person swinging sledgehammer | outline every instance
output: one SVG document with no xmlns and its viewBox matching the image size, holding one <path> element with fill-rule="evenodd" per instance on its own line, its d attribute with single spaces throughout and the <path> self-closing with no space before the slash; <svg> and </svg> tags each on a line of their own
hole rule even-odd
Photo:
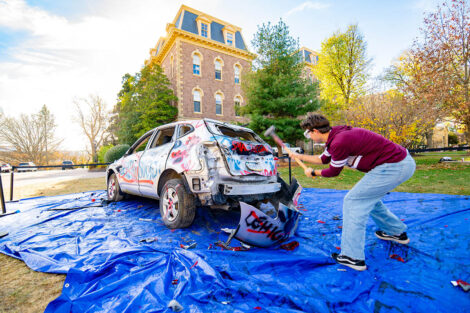
<svg viewBox="0 0 470 313">
<path fill-rule="evenodd" d="M 312 140 L 316 143 L 326 143 L 324 152 L 320 155 L 308 155 L 293 153 L 289 155 L 303 161 L 315 164 L 330 164 L 329 168 L 321 170 L 305 169 L 305 175 L 309 177 L 319 176 L 326 177 L 337 177 L 345 165 L 366 173 L 364 177 L 348 192 L 343 201 L 343 224 L 341 242 L 341 254 L 333 253 L 332 257 L 338 263 L 363 272 L 366 268 L 364 250 L 366 224 L 370 215 L 380 230 L 374 232 L 378 238 L 405 244 L 410 243 L 406 233 L 407 226 L 386 207 L 381 200 L 387 193 L 411 177 L 416 169 L 416 163 L 405 148 L 369 130 L 347 126 L 337 126 L 331 127 L 328 119 L 319 114 L 310 113 L 301 123 L 301 127 L 305 130 L 305 137 Z"/>
</svg>

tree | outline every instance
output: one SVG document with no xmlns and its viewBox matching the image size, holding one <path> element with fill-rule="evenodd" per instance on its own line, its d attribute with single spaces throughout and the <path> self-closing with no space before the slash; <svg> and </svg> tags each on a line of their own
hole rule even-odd
<svg viewBox="0 0 470 313">
<path fill-rule="evenodd" d="M 467 141 L 470 142 L 470 6 L 467 0 L 449 0 L 438 6 L 436 11 L 429 14 L 425 17 L 421 41 L 416 40 L 410 50 L 410 54 L 417 63 L 416 74 L 410 78 L 411 83 L 418 87 L 416 93 L 423 101 L 429 101 L 446 110 L 459 122 L 466 126 L 467 134 Z"/>
<path fill-rule="evenodd" d="M 442 84 L 434 84 L 428 80 L 431 74 L 428 67 L 423 68 L 419 57 L 414 53 L 407 51 L 401 55 L 399 59 L 387 70 L 383 79 L 393 85 L 399 93 L 403 95 L 402 101 L 405 101 L 409 107 L 413 107 L 413 111 L 422 121 L 419 131 L 419 135 L 423 137 L 427 137 L 428 145 L 431 145 L 433 129 L 437 122 L 445 118 L 447 113 L 444 105 L 445 99 L 445 92 L 442 88 Z"/>
<path fill-rule="evenodd" d="M 91 95 L 87 98 L 77 99 L 74 101 L 76 106 L 76 116 L 72 119 L 79 124 L 83 132 L 89 141 L 90 149 L 89 153 L 94 163 L 98 161 L 97 151 L 109 135 L 107 131 L 108 123 L 108 114 L 106 110 L 106 105 L 100 97 L 96 95 Z"/>
<path fill-rule="evenodd" d="M 170 87 L 170 82 L 163 72 L 162 68 L 156 64 L 152 63 L 143 68 L 140 72 L 133 76 L 126 74 L 123 78 L 122 88 L 118 95 L 118 101 L 113 111 L 114 113 L 113 130 L 121 143 L 132 144 L 142 135 L 149 130 L 156 127 L 176 120 L 178 113 L 177 107 L 173 105 L 177 99 Z"/>
<path fill-rule="evenodd" d="M 307 112 L 316 110 L 319 106 L 317 83 L 312 83 L 303 76 L 303 65 L 297 52 L 299 48 L 298 43 L 290 34 L 288 27 L 281 19 L 276 25 L 266 24 L 259 26 L 252 43 L 258 56 L 255 62 L 255 71 L 246 74 L 242 82 L 242 87 L 247 98 L 247 105 L 241 108 L 241 113 L 250 117 L 249 127 L 258 133 L 263 133 L 270 125 L 275 125 L 277 133 L 288 143 L 303 138 L 301 129 L 299 125 L 299 116 L 305 115 Z"/>
<path fill-rule="evenodd" d="M 8 117 L 4 117 L 0 129 L 0 136 L 4 142 L 8 144 L 12 151 L 3 154 L 2 158 L 11 162 L 31 161 L 39 165 L 45 163 L 48 154 L 54 152 L 59 146 L 62 140 L 57 140 L 54 135 L 56 127 L 54 120 L 54 116 L 50 112 L 45 104 L 39 113 L 30 115 L 21 114 L 19 118 Z"/>
<path fill-rule="evenodd" d="M 338 119 L 338 110 L 344 109 L 353 101 L 365 93 L 365 85 L 369 76 L 368 71 L 371 61 L 366 55 L 366 49 L 367 45 L 362 34 L 360 32 L 357 25 L 350 25 L 345 33 L 338 31 L 322 42 L 319 56 L 319 60 L 314 71 L 315 75 L 320 82 L 321 92 L 321 98 L 327 101 L 325 106 L 321 109 L 334 120 Z"/>
<path fill-rule="evenodd" d="M 45 165 L 49 164 L 49 154 L 51 150 L 53 151 L 57 148 L 61 141 L 55 140 L 54 136 L 57 126 L 55 123 L 55 119 L 45 104 L 43 106 L 39 112 L 35 117 L 39 124 L 39 126 L 42 130 L 42 136 L 43 144 L 42 142 L 43 148 L 43 157 Z"/>
<path fill-rule="evenodd" d="M 426 112 L 422 112 L 421 107 L 415 105 L 406 99 L 404 95 L 395 90 L 388 90 L 387 92 L 370 94 L 359 98 L 352 102 L 344 112 L 346 123 L 352 126 L 365 128 L 380 134 L 386 138 L 403 146 L 409 148 L 421 142 L 425 131 L 430 125 L 434 125 L 434 119 L 427 116 Z"/>
</svg>

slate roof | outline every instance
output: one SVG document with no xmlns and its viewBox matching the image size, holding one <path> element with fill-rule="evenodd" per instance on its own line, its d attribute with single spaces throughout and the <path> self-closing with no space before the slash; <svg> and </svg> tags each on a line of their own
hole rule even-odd
<svg viewBox="0 0 470 313">
<path fill-rule="evenodd" d="M 192 12 L 185 10 L 184 9 L 176 21 L 175 27 L 187 31 L 194 34 L 199 35 L 198 30 L 197 21 L 198 15 Z M 214 21 L 212 21 L 210 25 L 210 29 L 211 39 L 218 42 L 225 44 L 223 29 L 226 25 L 224 25 Z M 235 47 L 243 50 L 247 50 L 246 46 L 241 35 L 240 31 L 235 31 Z"/>
</svg>

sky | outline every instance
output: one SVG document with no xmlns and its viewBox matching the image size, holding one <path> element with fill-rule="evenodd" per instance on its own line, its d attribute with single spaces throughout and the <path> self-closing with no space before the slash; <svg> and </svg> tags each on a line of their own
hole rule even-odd
<svg viewBox="0 0 470 313">
<path fill-rule="evenodd" d="M 424 14 L 436 8 L 438 0 L 317 0 L 313 1 L 293 0 L 240 0 L 236 1 L 208 0 L 177 1 L 143 0 L 0 0 L 0 111 L 11 117 L 17 117 L 22 113 L 28 114 L 37 113 L 45 103 L 54 116 L 58 125 L 56 137 L 64 139 L 61 148 L 65 150 L 86 150 L 86 139 L 78 125 L 73 122 L 75 109 L 74 100 L 85 98 L 92 94 L 103 98 L 109 110 L 113 107 L 120 89 L 122 76 L 127 73 L 134 74 L 139 71 L 160 37 L 165 35 L 166 24 L 172 22 L 180 6 L 184 4 L 242 28 L 242 34 L 251 52 L 250 43 L 257 30 L 257 26 L 270 21 L 276 24 L 281 17 L 290 28 L 291 35 L 299 39 L 300 45 L 318 51 L 321 47 L 321 42 L 338 30 L 345 31 L 348 25 L 357 23 L 367 42 L 368 56 L 373 59 L 372 75 L 379 75 L 419 36 Z"/>
</svg>

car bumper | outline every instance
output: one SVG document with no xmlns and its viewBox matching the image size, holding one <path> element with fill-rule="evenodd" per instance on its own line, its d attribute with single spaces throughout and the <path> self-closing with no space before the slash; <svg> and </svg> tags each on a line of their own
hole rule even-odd
<svg viewBox="0 0 470 313">
<path fill-rule="evenodd" d="M 274 193 L 280 190 L 282 184 L 278 183 L 271 183 L 267 184 L 224 184 L 223 191 L 224 195 L 250 195 L 270 193 Z"/>
</svg>

